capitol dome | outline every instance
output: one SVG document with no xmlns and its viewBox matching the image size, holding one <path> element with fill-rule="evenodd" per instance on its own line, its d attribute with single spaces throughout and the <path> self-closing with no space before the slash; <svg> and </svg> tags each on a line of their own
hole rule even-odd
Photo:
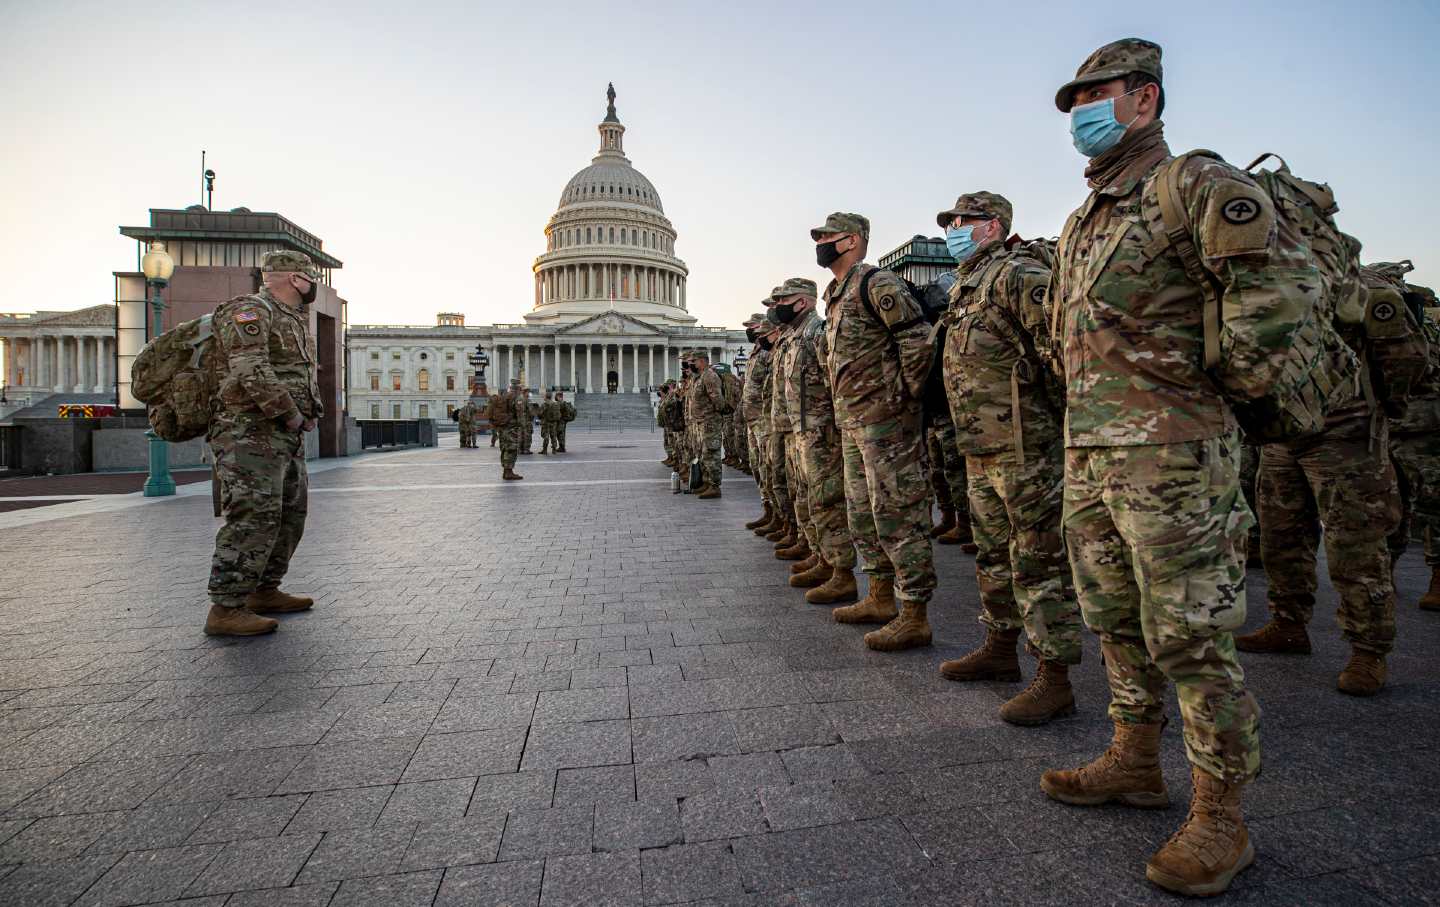
<svg viewBox="0 0 1440 907">
<path fill-rule="evenodd" d="M 534 261 L 535 302 L 533 311 L 525 316 L 527 323 L 569 323 L 589 318 L 603 311 L 615 310 L 655 325 L 691 325 L 697 320 L 687 312 L 685 288 L 689 268 L 673 252 L 677 233 L 666 216 L 657 189 L 624 155 L 623 140 L 625 129 L 617 117 L 613 84 L 607 91 L 607 115 L 598 127 L 602 143 L 594 159 L 567 182 L 556 210 L 545 227 L 546 251 Z"/>
</svg>

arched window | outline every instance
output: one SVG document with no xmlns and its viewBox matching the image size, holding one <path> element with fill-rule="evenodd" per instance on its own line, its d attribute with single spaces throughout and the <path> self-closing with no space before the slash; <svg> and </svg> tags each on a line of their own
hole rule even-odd
<svg viewBox="0 0 1440 907">
<path fill-rule="evenodd" d="M 609 242 L 613 244 L 615 241 L 615 232 L 614 227 L 609 227 Z"/>
<path fill-rule="evenodd" d="M 630 231 L 631 235 L 631 245 L 639 245 L 638 230 L 633 229 Z"/>
<path fill-rule="evenodd" d="M 419 392 L 428 392 L 430 388 L 430 377 L 428 369 L 421 368 L 417 374 L 417 383 Z"/>
<path fill-rule="evenodd" d="M 591 243 L 592 239 L 591 228 L 587 227 L 585 234 L 585 240 L 587 244 Z"/>
</svg>

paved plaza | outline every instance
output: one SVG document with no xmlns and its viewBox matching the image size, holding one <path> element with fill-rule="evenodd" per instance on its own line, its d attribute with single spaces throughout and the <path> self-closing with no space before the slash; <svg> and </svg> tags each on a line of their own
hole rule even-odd
<svg viewBox="0 0 1440 907">
<path fill-rule="evenodd" d="M 936 646 L 887 656 L 862 647 L 863 628 L 841 626 L 786 585 L 787 567 L 741 525 L 760 511 L 752 481 L 728 469 L 723 501 L 670 495 L 657 433 L 571 433 L 568 455 L 521 457 L 522 483 L 501 483 L 496 449 L 443 446 L 314 463 L 309 524 L 286 588 L 318 598 L 313 612 L 284 617 L 277 635 L 240 641 L 204 637 L 205 583 L 215 526 L 208 483 L 185 485 L 174 499 L 111 495 L 0 512 L 0 904 L 105 906 L 175 902 L 202 907 L 341 905 L 771 905 L 1153 904 L 1178 902 L 1144 882 L 1144 860 L 1184 818 L 1190 785 L 1173 710 L 1164 753 L 1170 809 L 1073 808 L 1047 801 L 1036 783 L 1045 767 L 1076 765 L 1103 750 L 1110 733 L 1098 647 L 1087 637 L 1074 718 L 1032 730 L 1003 725 L 995 708 L 1020 685 L 947 683 L 935 668 L 980 641 L 972 557 L 938 547 L 942 591 L 932 609 Z M 1245 801 L 1258 857 L 1223 904 L 1414 904 L 1440 900 L 1440 616 L 1414 609 L 1427 577 L 1413 549 L 1400 568 L 1399 642 L 1386 692 L 1370 702 L 1340 696 L 1332 686 L 1346 653 L 1333 620 L 1334 593 L 1324 581 L 1311 658 L 1245 656 L 1246 672 L 1263 708 L 1264 771 Z M 1251 628 L 1264 620 L 1264 575 L 1251 571 Z"/>
</svg>

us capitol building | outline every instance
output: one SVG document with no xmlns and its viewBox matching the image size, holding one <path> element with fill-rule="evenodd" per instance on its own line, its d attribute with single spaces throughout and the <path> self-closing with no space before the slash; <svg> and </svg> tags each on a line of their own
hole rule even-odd
<svg viewBox="0 0 1440 907">
<path fill-rule="evenodd" d="M 609 88 L 607 114 L 599 125 L 600 149 L 589 165 L 570 178 L 545 229 L 546 251 L 534 261 L 534 306 L 521 323 L 465 326 L 463 314 L 440 313 L 434 326 L 351 325 L 348 331 L 349 409 L 356 418 L 444 418 L 465 399 L 472 370 L 467 357 L 481 347 L 489 359 L 486 379 L 492 388 L 522 375 L 528 386 L 596 392 L 641 393 L 679 375 L 678 357 L 683 350 L 707 349 L 713 362 L 731 362 L 748 346 L 743 330 L 699 326 L 688 310 L 686 291 L 688 268 L 675 253 L 676 230 L 666 216 L 656 187 L 624 156 L 624 127 L 617 118 L 613 85 Z"/>
</svg>

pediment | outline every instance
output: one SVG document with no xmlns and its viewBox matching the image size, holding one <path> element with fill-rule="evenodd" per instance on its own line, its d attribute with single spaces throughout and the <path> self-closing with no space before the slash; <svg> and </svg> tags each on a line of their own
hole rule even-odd
<svg viewBox="0 0 1440 907">
<path fill-rule="evenodd" d="M 557 331 L 557 336 L 576 335 L 604 335 L 642 337 L 665 337 L 663 332 L 634 317 L 615 311 L 608 311 L 564 327 Z"/>
</svg>

